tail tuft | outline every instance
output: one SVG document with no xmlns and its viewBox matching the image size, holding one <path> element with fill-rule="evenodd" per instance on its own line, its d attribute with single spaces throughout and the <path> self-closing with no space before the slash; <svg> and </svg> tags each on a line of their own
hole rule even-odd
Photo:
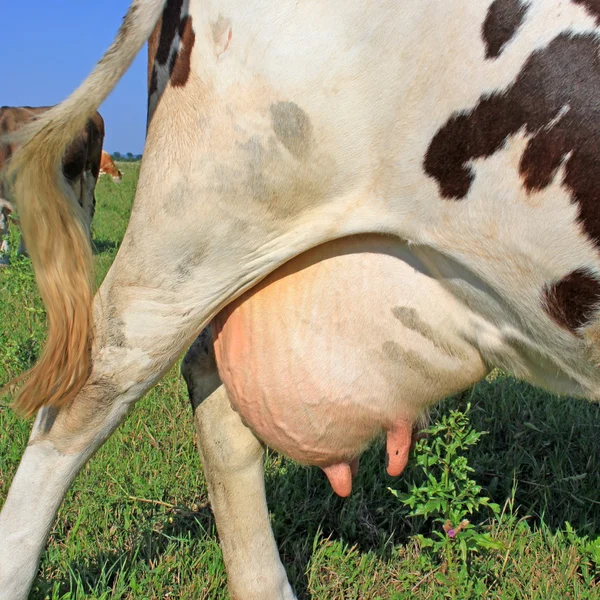
<svg viewBox="0 0 600 600">
<path fill-rule="evenodd" d="M 70 138 L 65 141 L 63 134 L 46 126 L 16 153 L 10 165 L 10 173 L 15 173 L 14 190 L 18 205 L 21 228 L 35 272 L 37 284 L 47 312 L 48 330 L 45 347 L 37 364 L 23 376 L 26 380 L 14 404 L 16 410 L 28 417 L 44 405 L 59 407 L 70 403 L 88 379 L 90 367 L 90 353 L 92 338 L 92 308 L 94 292 L 94 276 L 92 252 L 81 207 L 63 175 L 61 166 L 64 147 L 70 143 Z M 40 123 L 34 122 L 31 127 L 39 127 Z"/>
</svg>

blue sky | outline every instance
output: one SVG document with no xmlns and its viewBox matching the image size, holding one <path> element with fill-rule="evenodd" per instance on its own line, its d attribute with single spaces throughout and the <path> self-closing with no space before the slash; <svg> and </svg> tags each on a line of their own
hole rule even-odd
<svg viewBox="0 0 600 600">
<path fill-rule="evenodd" d="M 34 0 L 15 2 L 2 0 L 2 45 L 5 50 L 0 88 L 0 105 L 18 106 L 23 105 L 39 106 L 57 103 L 71 93 L 90 72 L 112 40 L 129 5 L 129 0 Z M 141 153 L 144 145 L 147 100 L 146 65 L 148 48 L 144 47 L 129 70 L 100 109 L 106 125 L 105 150 L 110 151 Z"/>
</svg>

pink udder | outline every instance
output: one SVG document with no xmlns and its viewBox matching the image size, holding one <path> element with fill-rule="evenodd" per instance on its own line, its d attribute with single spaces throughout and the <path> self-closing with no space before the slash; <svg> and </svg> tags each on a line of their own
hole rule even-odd
<svg viewBox="0 0 600 600">
<path fill-rule="evenodd" d="M 394 424 L 391 430 L 387 432 L 386 455 L 386 465 L 387 473 L 391 476 L 397 476 L 401 474 L 406 466 L 411 446 L 412 438 L 412 423 L 405 421 L 401 421 Z"/>
<path fill-rule="evenodd" d="M 391 333 L 401 340 L 398 322 L 388 304 L 405 283 L 405 271 L 398 272 L 398 261 L 386 253 L 351 253 L 352 241 L 347 239 L 334 246 L 317 248 L 287 263 L 221 311 L 213 320 L 214 349 L 220 376 L 227 389 L 232 405 L 249 428 L 268 446 L 303 464 L 317 466 L 324 471 L 335 493 L 343 497 L 350 495 L 360 455 L 378 435 L 387 431 L 387 473 L 392 476 L 398 476 L 406 466 L 411 445 L 412 423 L 416 414 L 409 400 L 419 393 L 419 377 L 400 361 L 390 360 L 382 349 L 389 345 Z"/>
<path fill-rule="evenodd" d="M 399 421 L 393 425 L 387 434 L 386 451 L 386 469 L 388 474 L 395 477 L 400 475 L 406 467 L 413 440 L 413 428 L 412 423 L 405 421 Z M 326 466 L 322 468 L 327 477 L 334 492 L 341 497 L 348 497 L 352 490 L 352 478 L 358 474 L 359 459 L 356 458 L 350 462 L 341 462 Z"/>
<path fill-rule="evenodd" d="M 349 463 L 339 463 L 324 467 L 322 469 L 326 475 L 334 492 L 341 497 L 346 497 L 350 495 L 352 488 L 352 478 L 358 473 L 359 459 L 356 458 Z"/>
</svg>

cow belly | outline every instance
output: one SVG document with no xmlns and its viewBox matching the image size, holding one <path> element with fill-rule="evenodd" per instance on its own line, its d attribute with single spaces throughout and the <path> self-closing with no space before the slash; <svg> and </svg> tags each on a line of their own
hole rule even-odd
<svg viewBox="0 0 600 600">
<path fill-rule="evenodd" d="M 350 467 L 369 443 L 382 432 L 387 432 L 388 473 L 398 475 L 406 464 L 414 421 L 428 405 L 477 381 L 486 371 L 478 352 L 462 338 L 464 310 L 423 268 L 403 244 L 388 238 L 362 236 L 329 243 L 295 258 L 221 312 L 213 322 L 217 365 L 233 406 L 256 435 L 273 448 L 302 463 L 323 467 L 338 494 L 350 493 Z"/>
</svg>

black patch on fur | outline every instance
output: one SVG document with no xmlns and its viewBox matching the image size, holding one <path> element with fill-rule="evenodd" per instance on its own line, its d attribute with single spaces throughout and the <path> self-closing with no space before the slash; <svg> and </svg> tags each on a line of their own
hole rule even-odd
<svg viewBox="0 0 600 600">
<path fill-rule="evenodd" d="M 187 15 L 180 21 L 178 29 L 181 42 L 179 51 L 173 55 L 170 66 L 170 76 L 171 84 L 176 87 L 183 87 L 187 83 L 191 69 L 191 54 L 195 41 L 195 33 L 192 26 L 192 17 Z"/>
<path fill-rule="evenodd" d="M 475 175 L 469 164 L 473 160 L 490 156 L 502 148 L 509 137 L 523 128 L 530 138 L 521 158 L 520 171 L 524 187 L 530 192 L 541 190 L 551 184 L 559 168 L 564 167 L 563 185 L 572 193 L 572 200 L 578 207 L 578 222 L 594 243 L 600 247 L 600 73 L 600 40 L 595 34 L 560 34 L 547 47 L 532 53 L 514 83 L 507 90 L 482 97 L 473 109 L 452 116 L 433 138 L 424 161 L 425 172 L 439 183 L 441 196 L 458 201 L 467 196 Z"/>
<path fill-rule="evenodd" d="M 546 287 L 544 294 L 544 301 L 547 312 L 556 323 L 574 333 L 580 328 L 589 323 L 595 315 L 600 303 L 600 282 L 587 271 L 580 269 L 569 274 L 559 281 Z"/>
<path fill-rule="evenodd" d="M 155 59 L 160 65 L 166 65 L 169 58 L 170 51 L 176 34 L 178 33 L 183 5 L 183 0 L 169 0 L 166 5 L 163 13 L 158 47 L 156 52 Z"/>
<path fill-rule="evenodd" d="M 600 25 L 600 0 L 573 0 L 574 3 L 584 6 L 588 13 L 594 17 L 595 17 L 597 24 Z"/>
<path fill-rule="evenodd" d="M 482 36 L 486 49 L 486 59 L 494 59 L 499 57 L 507 45 L 513 38 L 522 24 L 529 7 L 519 0 L 494 0 L 489 9 L 482 28 Z"/>
</svg>

